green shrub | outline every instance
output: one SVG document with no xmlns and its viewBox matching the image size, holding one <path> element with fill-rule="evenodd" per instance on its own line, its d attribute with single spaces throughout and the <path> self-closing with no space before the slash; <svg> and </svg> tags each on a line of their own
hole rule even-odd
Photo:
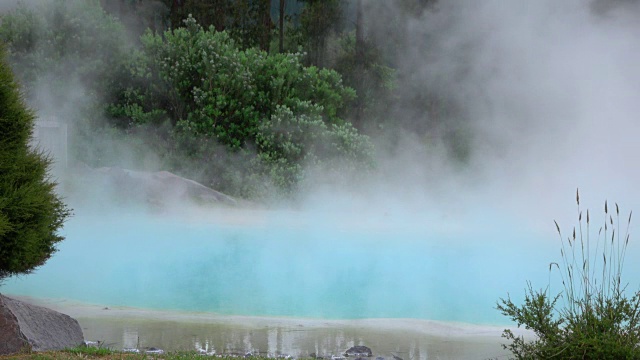
<svg viewBox="0 0 640 360">
<path fill-rule="evenodd" d="M 595 247 L 590 237 L 590 214 L 587 209 L 584 223 L 577 192 L 578 213 L 578 228 L 574 227 L 572 235 L 565 240 L 556 222 L 556 226 L 561 242 L 562 263 L 551 263 L 550 268 L 560 270 L 564 292 L 553 297 L 548 290 L 534 291 L 530 283 L 526 292 L 524 305 L 518 306 L 509 299 L 500 299 L 496 308 L 521 326 L 533 331 L 537 339 L 530 341 L 516 336 L 509 330 L 504 330 L 503 337 L 511 342 L 503 348 L 510 350 L 517 359 L 640 359 L 640 292 L 633 293 L 629 298 L 626 294 L 626 285 L 622 281 L 622 270 L 629 240 L 629 227 L 631 220 L 631 212 L 626 225 L 626 231 L 621 234 L 619 206 L 615 204 L 615 214 L 610 213 L 606 201 L 604 206 L 605 218 L 603 227 L 599 229 Z M 562 298 L 562 307 L 558 304 Z"/>
<path fill-rule="evenodd" d="M 334 71 L 302 66 L 300 54 L 271 54 L 252 48 L 242 50 L 226 32 L 218 32 L 212 28 L 205 30 L 190 16 L 185 22 L 185 27 L 167 31 L 162 34 L 147 33 L 141 38 L 142 48 L 129 67 L 131 82 L 121 96 L 121 100 L 112 106 L 112 115 L 130 118 L 134 124 L 162 118 L 163 113 L 174 124 L 180 125 L 180 129 L 200 135 L 212 135 L 221 143 L 232 148 L 239 148 L 253 143 L 259 124 L 269 119 L 279 105 L 284 105 L 297 112 L 300 101 L 310 101 L 322 107 L 322 118 L 331 123 L 341 123 L 337 113 L 354 94 L 352 89 L 344 87 L 340 75 Z"/>
<path fill-rule="evenodd" d="M 349 124 L 332 124 L 328 125 L 321 119 L 321 107 L 307 103 L 298 105 L 300 110 L 304 109 L 301 114 L 297 115 L 290 109 L 284 106 L 279 106 L 270 121 L 264 122 L 259 126 L 257 137 L 258 149 L 258 159 L 252 164 L 258 168 L 257 173 L 263 173 L 270 182 L 286 192 L 295 190 L 297 185 L 305 179 L 307 170 L 321 168 L 326 176 L 335 176 L 350 170 L 366 171 L 372 164 L 373 148 L 368 138 L 360 134 Z M 341 169 L 344 164 L 350 169 Z"/>
<path fill-rule="evenodd" d="M 110 107 L 111 114 L 118 122 L 132 127 L 149 126 L 160 127 L 170 124 L 171 130 L 166 133 L 165 160 L 174 167 L 174 171 L 192 174 L 196 168 L 197 179 L 207 185 L 234 195 L 256 198 L 274 190 L 288 195 L 304 179 L 307 166 L 338 164 L 335 159 L 342 157 L 341 163 L 352 168 L 370 164 L 372 156 L 371 144 L 368 138 L 361 135 L 339 116 L 341 110 L 355 95 L 353 90 L 343 85 L 341 76 L 335 71 L 302 66 L 302 54 L 268 54 L 255 48 L 243 49 L 225 32 L 218 32 L 212 27 L 204 29 L 190 16 L 185 21 L 185 26 L 158 34 L 147 32 L 141 39 L 142 47 L 129 65 L 130 79 L 119 100 Z"/>
<path fill-rule="evenodd" d="M 70 213 L 54 190 L 55 183 L 50 180 L 47 173 L 50 161 L 44 154 L 30 148 L 29 143 L 34 122 L 34 116 L 25 106 L 8 64 L 4 59 L 4 49 L 0 55 L 0 114 L 0 280 L 9 276 L 26 273 L 43 264 L 56 250 L 55 245 L 64 239 L 57 233 Z"/>
</svg>

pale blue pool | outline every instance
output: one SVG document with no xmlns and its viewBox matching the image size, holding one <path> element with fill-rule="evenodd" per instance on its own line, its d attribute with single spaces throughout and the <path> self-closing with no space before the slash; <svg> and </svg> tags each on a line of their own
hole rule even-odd
<svg viewBox="0 0 640 360">
<path fill-rule="evenodd" d="M 214 312 L 223 314 L 285 316 L 342 319 L 367 318 L 414 318 L 489 324 L 500 324 L 509 322 L 494 309 L 497 299 L 510 293 L 516 299 L 520 299 L 527 280 L 531 280 L 535 287 L 545 287 L 549 284 L 548 263 L 557 260 L 559 252 L 553 230 L 537 232 L 517 223 L 506 224 L 495 214 L 485 213 L 473 223 L 459 224 L 430 219 L 428 215 L 396 216 L 384 214 L 377 218 L 359 218 L 354 215 L 263 211 L 256 213 L 210 214 L 196 217 L 169 215 L 145 215 L 134 212 L 122 212 L 116 215 L 76 215 L 65 226 L 66 239 L 48 263 L 33 274 L 8 280 L 0 289 L 3 293 L 49 298 L 62 298 L 112 306 L 118 305 L 159 309 Z"/>
</svg>

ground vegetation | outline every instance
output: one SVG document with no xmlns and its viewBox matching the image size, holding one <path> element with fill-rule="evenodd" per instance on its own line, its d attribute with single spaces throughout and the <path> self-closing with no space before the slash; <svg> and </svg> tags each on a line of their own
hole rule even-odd
<svg viewBox="0 0 640 360">
<path fill-rule="evenodd" d="M 551 293 L 550 285 L 545 289 L 535 291 L 529 282 L 526 292 L 524 304 L 518 305 L 509 298 L 498 301 L 497 309 L 513 321 L 534 333 L 536 338 L 527 339 L 523 336 L 516 336 L 511 330 L 505 330 L 502 336 L 510 342 L 504 345 L 518 359 L 640 359 L 640 292 L 628 290 L 622 276 L 626 252 L 629 241 L 629 226 L 631 222 L 631 212 L 621 220 L 619 206 L 615 203 L 615 209 L 609 209 L 608 202 L 604 203 L 604 222 L 597 232 L 597 237 L 592 234 L 592 216 L 588 210 L 583 214 L 579 207 L 580 200 L 577 192 L 576 197 L 578 205 L 578 224 L 566 239 L 562 234 L 560 226 L 556 225 L 561 244 L 562 262 L 550 264 L 549 271 L 558 271 L 564 289 L 558 294 Z"/>
</svg>

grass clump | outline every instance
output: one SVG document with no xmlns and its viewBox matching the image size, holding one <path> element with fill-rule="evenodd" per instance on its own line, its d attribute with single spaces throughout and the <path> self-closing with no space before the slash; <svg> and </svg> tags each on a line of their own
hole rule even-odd
<svg viewBox="0 0 640 360">
<path fill-rule="evenodd" d="M 114 353 L 114 351 L 108 348 L 99 346 L 98 347 L 92 346 L 81 346 L 77 347 L 64 350 L 64 352 L 77 355 L 99 356 L 103 356 L 110 355 Z"/>
<path fill-rule="evenodd" d="M 531 283 L 527 284 L 524 305 L 515 305 L 509 297 L 499 300 L 496 308 L 520 326 L 532 331 L 536 336 L 535 340 L 528 341 L 506 329 L 502 336 L 511 342 L 502 346 L 513 353 L 516 359 L 640 359 L 640 291 L 627 295 L 627 284 L 622 282 L 622 271 L 629 242 L 629 229 L 632 213 L 630 212 L 625 225 L 621 223 L 619 207 L 615 203 L 615 212 L 610 210 L 607 202 L 604 203 L 604 225 L 600 227 L 594 244 L 590 236 L 591 222 L 589 209 L 584 218 L 580 206 L 579 192 L 575 192 L 578 209 L 578 226 L 573 228 L 572 234 L 565 239 L 556 221 L 556 226 L 561 243 L 562 263 L 550 263 L 549 271 L 557 270 L 562 278 L 563 290 L 560 294 L 552 295 L 548 287 L 544 290 L 534 290 Z M 624 233 L 619 230 L 622 225 L 625 229 Z"/>
</svg>

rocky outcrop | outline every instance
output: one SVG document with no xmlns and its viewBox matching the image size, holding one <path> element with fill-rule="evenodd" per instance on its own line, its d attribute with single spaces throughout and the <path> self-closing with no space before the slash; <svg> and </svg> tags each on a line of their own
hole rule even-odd
<svg viewBox="0 0 640 360">
<path fill-rule="evenodd" d="M 38 351 L 57 350 L 78 346 L 84 343 L 83 333 L 77 321 L 67 315 L 42 307 L 28 304 L 5 296 L 0 295 L 0 355 L 11 354 L 26 350 Z"/>
<path fill-rule="evenodd" d="M 170 204 L 176 201 L 183 201 L 188 200 L 203 204 L 210 204 L 237 205 L 237 200 L 229 196 L 205 186 L 197 182 L 177 175 L 167 171 L 150 172 L 129 170 L 117 167 L 105 167 L 94 169 L 85 166 L 77 170 L 82 170 L 83 175 L 94 178 L 90 181 L 94 186 L 98 186 L 103 190 L 112 190 L 115 197 L 120 196 L 129 200 L 142 201 L 154 204 Z"/>
</svg>

